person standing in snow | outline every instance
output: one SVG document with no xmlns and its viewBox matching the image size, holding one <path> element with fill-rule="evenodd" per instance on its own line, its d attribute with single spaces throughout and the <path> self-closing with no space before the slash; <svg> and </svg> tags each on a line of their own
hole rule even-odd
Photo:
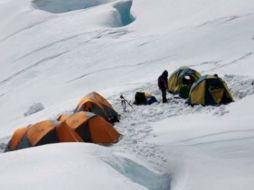
<svg viewBox="0 0 254 190">
<path fill-rule="evenodd" d="M 164 71 L 163 71 L 162 75 L 159 76 L 158 81 L 158 86 L 162 93 L 162 102 L 165 103 L 167 102 L 166 93 L 167 93 L 168 85 L 168 71 L 166 70 Z"/>
</svg>

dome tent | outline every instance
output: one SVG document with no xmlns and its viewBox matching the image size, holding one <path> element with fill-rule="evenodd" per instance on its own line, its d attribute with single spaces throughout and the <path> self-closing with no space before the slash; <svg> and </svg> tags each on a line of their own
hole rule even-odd
<svg viewBox="0 0 254 190">
<path fill-rule="evenodd" d="M 81 137 L 84 142 L 88 142 L 102 144 L 108 144 L 117 143 L 121 135 L 117 131 L 117 130 L 113 128 L 112 124 L 108 122 L 103 118 L 100 116 L 90 112 L 85 112 L 81 111 L 81 112 L 74 113 L 73 115 L 62 115 L 57 119 L 60 121 L 65 123 Z"/>
<path fill-rule="evenodd" d="M 192 105 L 199 105 L 197 104 L 204 105 L 215 105 L 226 104 L 234 101 L 232 96 L 226 84 L 221 78 L 216 75 L 205 75 L 201 77 L 200 78 L 200 79 L 193 84 L 189 94 L 189 98 L 188 102 Z"/>
<path fill-rule="evenodd" d="M 186 86 L 186 85 L 190 88 L 193 83 L 197 80 L 198 80 L 200 76 L 201 76 L 199 72 L 197 72 L 197 71 L 185 66 L 181 67 L 171 74 L 168 80 L 168 91 L 173 94 L 179 94 L 182 87 Z"/>
<path fill-rule="evenodd" d="M 81 99 L 79 103 L 74 112 L 85 111 L 94 113 L 101 116 L 102 117 L 109 122 L 114 123 L 112 122 L 117 122 L 119 121 L 119 117 L 118 113 L 114 110 L 111 104 L 102 96 L 96 92 L 92 92 Z"/>
<path fill-rule="evenodd" d="M 78 135 L 75 131 L 71 130 L 67 125 L 63 123 L 59 123 L 51 120 L 46 120 L 37 123 L 33 125 L 29 125 L 26 127 L 17 129 L 12 136 L 8 144 L 6 151 L 10 151 L 15 150 L 31 147 L 47 144 L 53 143 L 64 142 L 83 142 L 83 141 Z"/>
</svg>

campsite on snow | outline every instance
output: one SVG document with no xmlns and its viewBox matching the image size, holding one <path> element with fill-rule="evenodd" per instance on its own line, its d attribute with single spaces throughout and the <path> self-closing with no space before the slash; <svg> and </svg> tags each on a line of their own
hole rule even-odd
<svg viewBox="0 0 254 190">
<path fill-rule="evenodd" d="M 57 0 L 0 0 L 0 149 L 0 189 L 14 190 L 43 189 L 86 189 L 159 190 L 252 190 L 254 186 L 254 119 L 253 115 L 254 95 L 254 32 L 252 24 L 254 20 L 254 0 L 220 0 Z"/>
</svg>

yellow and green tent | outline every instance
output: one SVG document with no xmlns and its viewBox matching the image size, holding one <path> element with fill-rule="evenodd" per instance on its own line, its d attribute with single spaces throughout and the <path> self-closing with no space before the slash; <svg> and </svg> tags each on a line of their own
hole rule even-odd
<svg viewBox="0 0 254 190">
<path fill-rule="evenodd" d="M 173 94 L 179 94 L 179 93 L 181 89 L 185 84 L 184 83 L 184 78 L 187 76 L 189 76 L 191 84 L 189 84 L 190 86 L 201 77 L 200 73 L 195 70 L 190 68 L 186 66 L 182 66 L 184 67 L 181 67 L 171 74 L 168 81 L 168 91 Z"/>
<path fill-rule="evenodd" d="M 215 75 L 205 75 L 200 77 L 200 79 L 193 84 L 189 94 L 189 103 L 192 105 L 216 105 L 227 104 L 234 101 L 232 96 L 228 88 L 226 83 L 219 77 Z"/>
</svg>

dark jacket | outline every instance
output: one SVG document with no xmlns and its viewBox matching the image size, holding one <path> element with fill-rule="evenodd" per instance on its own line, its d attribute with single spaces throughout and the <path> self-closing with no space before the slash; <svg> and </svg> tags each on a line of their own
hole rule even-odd
<svg viewBox="0 0 254 190">
<path fill-rule="evenodd" d="M 168 72 L 166 70 L 162 73 L 163 74 L 159 76 L 158 81 L 158 86 L 160 89 L 161 90 L 167 90 L 168 88 L 168 81 L 167 76 L 168 78 Z"/>
</svg>

